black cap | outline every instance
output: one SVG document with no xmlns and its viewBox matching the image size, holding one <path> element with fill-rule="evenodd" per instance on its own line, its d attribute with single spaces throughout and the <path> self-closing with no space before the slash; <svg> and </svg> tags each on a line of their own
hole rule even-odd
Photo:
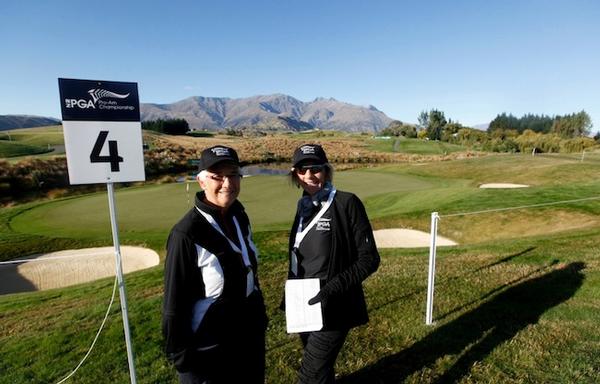
<svg viewBox="0 0 600 384">
<path fill-rule="evenodd" d="M 294 152 L 292 160 L 293 167 L 297 167 L 299 163 L 306 161 L 314 161 L 320 164 L 328 163 L 327 157 L 323 149 L 320 145 L 316 144 L 306 144 L 297 148 Z"/>
<path fill-rule="evenodd" d="M 213 146 L 202 151 L 198 170 L 200 171 L 208 169 L 214 166 L 219 163 L 224 162 L 229 162 L 234 164 L 240 166 L 239 158 L 235 150 L 232 148 L 224 146 Z"/>
</svg>

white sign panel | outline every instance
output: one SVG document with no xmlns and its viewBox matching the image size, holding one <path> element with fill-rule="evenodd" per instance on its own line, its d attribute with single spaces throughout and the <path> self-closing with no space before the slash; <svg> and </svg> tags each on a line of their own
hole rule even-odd
<svg viewBox="0 0 600 384">
<path fill-rule="evenodd" d="M 139 107 L 139 100 L 136 83 L 67 79 L 59 79 L 59 84 L 69 179 L 71 184 L 82 184 L 139 181 L 145 180 L 142 138 Z"/>
<path fill-rule="evenodd" d="M 82 184 L 116 182 L 141 181 L 145 180 L 141 127 L 140 122 L 102 122 L 80 121 L 63 121 L 63 127 L 70 184 Z"/>
</svg>

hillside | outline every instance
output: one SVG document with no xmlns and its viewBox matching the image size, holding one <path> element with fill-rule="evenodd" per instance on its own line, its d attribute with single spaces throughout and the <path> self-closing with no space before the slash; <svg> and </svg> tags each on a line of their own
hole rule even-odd
<svg viewBox="0 0 600 384">
<path fill-rule="evenodd" d="M 173 118 L 182 118 L 187 120 L 191 129 L 216 130 L 227 128 L 275 128 L 279 130 L 302 131 L 314 128 L 352 132 L 367 131 L 378 131 L 386 127 L 393 120 L 373 106 L 363 107 L 339 101 L 334 99 L 317 98 L 310 102 L 303 102 L 290 96 L 281 94 L 276 94 L 235 99 L 195 96 L 170 104 L 141 104 L 141 115 L 142 121 Z"/>
<path fill-rule="evenodd" d="M 54 118 L 30 115 L 0 115 L 0 131 L 5 130 L 15 129 L 22 128 L 26 128 L 55 125 L 60 124 L 60 120 Z"/>
</svg>

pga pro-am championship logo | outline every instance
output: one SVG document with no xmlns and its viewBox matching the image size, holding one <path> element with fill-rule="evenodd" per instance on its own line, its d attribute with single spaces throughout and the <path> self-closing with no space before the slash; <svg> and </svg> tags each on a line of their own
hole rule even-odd
<svg viewBox="0 0 600 384">
<path fill-rule="evenodd" d="M 96 121 L 140 121 L 138 92 L 136 83 L 68 79 L 59 79 L 59 85 L 63 120 Z"/>
<path fill-rule="evenodd" d="M 133 106 L 118 106 L 116 101 L 112 101 L 100 100 L 103 98 L 107 98 L 124 99 L 129 97 L 130 93 L 126 94 L 120 94 L 103 89 L 90 89 L 88 92 L 92 99 L 64 99 L 66 109 L 67 108 L 80 108 L 85 109 L 89 108 L 110 109 L 119 109 L 119 107 L 126 109 L 133 109 Z"/>
</svg>

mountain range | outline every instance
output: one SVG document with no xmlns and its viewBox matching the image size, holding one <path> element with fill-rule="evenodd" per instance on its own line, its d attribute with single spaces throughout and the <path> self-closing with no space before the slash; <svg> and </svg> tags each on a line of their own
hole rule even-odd
<svg viewBox="0 0 600 384">
<path fill-rule="evenodd" d="M 373 106 L 363 107 L 339 101 L 332 98 L 317 98 L 310 102 L 303 102 L 291 96 L 282 94 L 274 94 L 241 98 L 229 98 L 193 96 L 170 104 L 161 104 L 141 103 L 140 108 L 142 121 L 163 119 L 183 118 L 188 122 L 190 129 L 199 130 L 211 130 L 251 128 L 258 129 L 303 131 L 313 129 L 334 130 L 355 132 L 362 131 L 378 131 L 388 126 L 392 119 Z"/>
<path fill-rule="evenodd" d="M 243 98 L 211 97 L 194 96 L 169 104 L 140 103 L 141 121 L 180 118 L 185 119 L 192 130 L 208 130 L 213 131 L 231 128 L 236 129 L 274 130 L 281 131 L 304 131 L 314 129 L 333 130 L 353 132 L 372 131 L 378 132 L 389 125 L 392 119 L 373 106 L 364 107 L 343 102 L 330 98 L 317 98 L 310 102 L 303 102 L 291 96 L 280 94 L 273 94 Z M 56 125 L 61 123 L 60 119 L 30 115 L 0 115 L 0 130 Z"/>
<path fill-rule="evenodd" d="M 29 115 L 0 115 L 0 131 L 5 130 L 36 127 L 43 126 L 56 125 L 61 124 L 61 120 L 53 118 Z"/>
</svg>

